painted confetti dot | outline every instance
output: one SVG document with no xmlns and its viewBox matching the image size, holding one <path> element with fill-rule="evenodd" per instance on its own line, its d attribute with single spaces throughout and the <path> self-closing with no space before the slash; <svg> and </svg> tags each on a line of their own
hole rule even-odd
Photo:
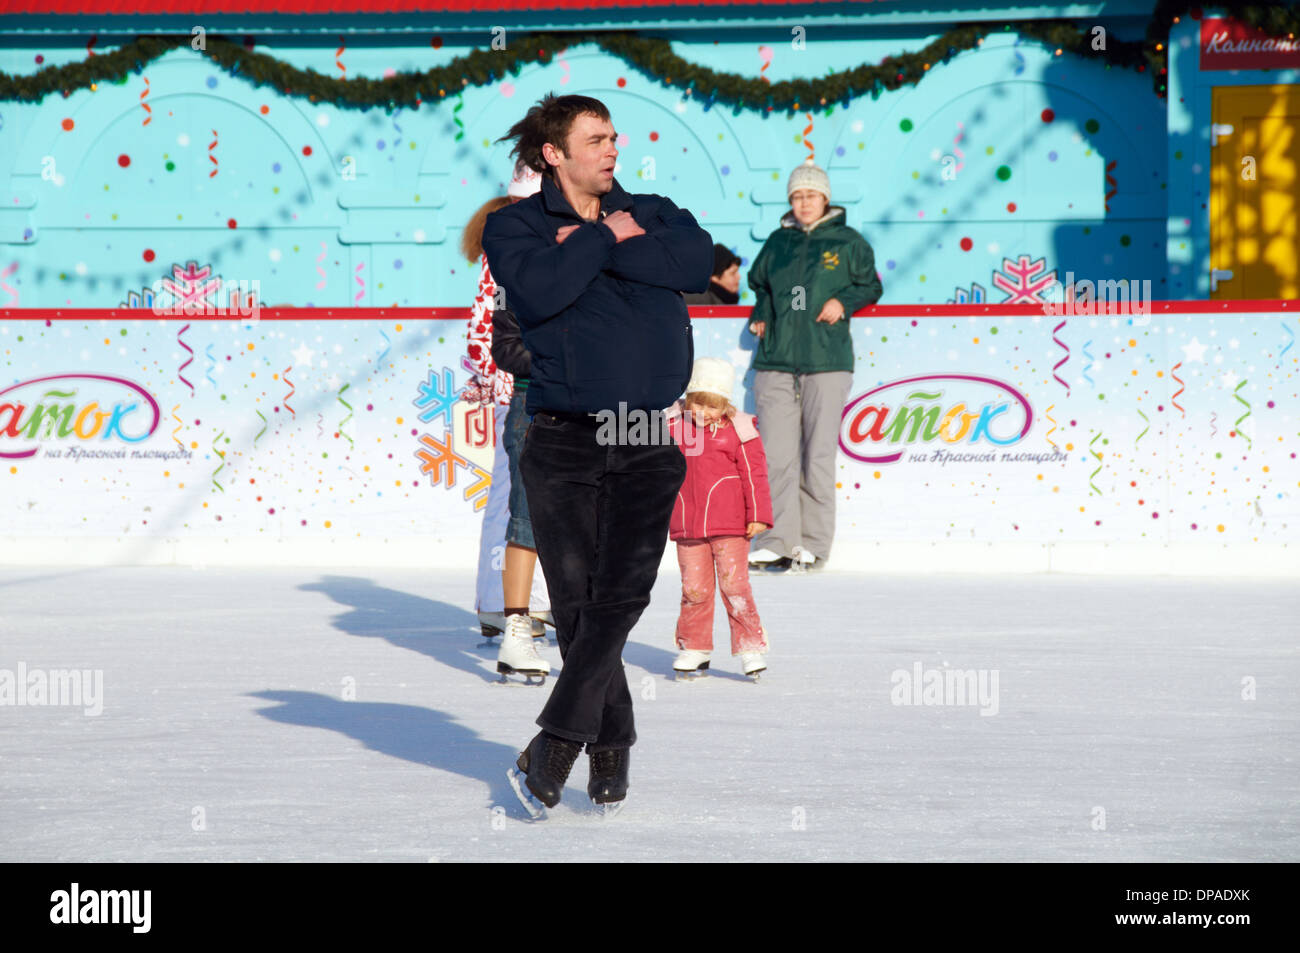
<svg viewBox="0 0 1300 953">
<path fill-rule="evenodd" d="M 129 156 L 125 154 L 118 155 L 117 161 L 120 167 L 124 168 L 129 166 L 131 161 Z"/>
<path fill-rule="evenodd" d="M 142 255 L 143 261 L 150 262 L 154 261 L 156 256 L 153 250 L 148 248 L 143 251 Z"/>
<path fill-rule="evenodd" d="M 1053 162 L 1057 161 L 1058 157 L 1058 153 L 1054 150 L 1048 152 L 1048 157 L 1049 161 Z"/>
<path fill-rule="evenodd" d="M 1013 213 L 1017 210 L 1017 206 L 1015 202 L 1009 202 L 1006 207 L 1008 212 Z"/>
<path fill-rule="evenodd" d="M 1007 181 L 1011 176 L 1011 170 L 1009 166 L 1003 165 L 996 170 L 996 177 L 1002 181 Z"/>
<path fill-rule="evenodd" d="M 1086 131 L 1090 133 L 1095 133 L 1099 130 L 1100 124 L 1096 119 L 1088 119 L 1085 124 Z"/>
<path fill-rule="evenodd" d="M 309 144 L 302 147 L 302 152 L 304 156 L 308 156 L 312 155 L 312 148 Z"/>
<path fill-rule="evenodd" d="M 913 128 L 913 122 L 907 118 L 903 118 L 899 124 L 902 132 L 910 132 Z"/>
<path fill-rule="evenodd" d="M 973 242 L 971 238 L 967 237 L 963 237 L 960 241 L 960 246 L 963 251 L 970 251 L 973 247 Z"/>
<path fill-rule="evenodd" d="M 70 118 L 64 118 L 61 123 L 63 130 L 68 131 L 72 130 L 74 127 L 74 121 Z"/>
<path fill-rule="evenodd" d="M 236 219 L 230 218 L 227 222 L 227 227 L 234 230 L 237 226 Z"/>
<path fill-rule="evenodd" d="M 1119 240 L 1121 245 L 1126 247 L 1131 244 L 1131 237 L 1128 235 L 1121 235 Z"/>
<path fill-rule="evenodd" d="M 650 141 L 658 141 L 659 135 L 657 131 L 651 131 L 649 134 Z"/>
<path fill-rule="evenodd" d="M 1055 117 L 1054 111 L 1049 108 L 1044 108 L 1041 113 L 1041 120 L 1045 123 L 1049 123 L 1053 121 Z"/>
<path fill-rule="evenodd" d="M 625 87 L 627 82 L 625 78 L 619 77 L 617 80 L 617 86 L 621 88 Z"/>
</svg>

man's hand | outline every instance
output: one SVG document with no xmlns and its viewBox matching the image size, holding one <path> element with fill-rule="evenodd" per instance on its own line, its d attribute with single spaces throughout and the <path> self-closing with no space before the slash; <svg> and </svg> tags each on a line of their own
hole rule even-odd
<svg viewBox="0 0 1300 953">
<path fill-rule="evenodd" d="M 556 238 L 557 244 L 562 244 L 565 239 L 574 231 L 581 226 L 575 224 L 562 227 L 556 231 Z"/>
<path fill-rule="evenodd" d="M 632 215 L 624 209 L 604 217 L 603 222 L 615 235 L 618 242 L 645 234 L 645 230 L 638 225 Z"/>
<path fill-rule="evenodd" d="M 816 320 L 818 322 L 824 322 L 832 325 L 844 317 L 844 308 L 841 302 L 834 298 L 830 298 L 823 306 Z"/>
<path fill-rule="evenodd" d="M 749 328 L 751 332 L 761 339 L 764 335 L 766 327 L 766 322 L 762 321 L 758 321 L 750 324 Z"/>
</svg>

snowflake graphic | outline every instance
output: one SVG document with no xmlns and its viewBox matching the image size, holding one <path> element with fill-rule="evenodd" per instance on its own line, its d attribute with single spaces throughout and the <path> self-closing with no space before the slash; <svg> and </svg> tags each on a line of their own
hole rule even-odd
<svg viewBox="0 0 1300 953">
<path fill-rule="evenodd" d="M 969 289 L 959 287 L 955 289 L 954 298 L 948 299 L 946 303 L 951 304 L 983 304 L 987 299 L 987 293 L 983 286 L 974 282 Z"/>
<path fill-rule="evenodd" d="M 1019 255 L 1017 262 L 1005 257 L 1002 264 L 1003 272 L 994 272 L 992 279 L 993 285 L 1005 292 L 1007 296 L 1002 303 L 1024 304 L 1044 304 L 1041 293 L 1051 288 L 1056 282 L 1056 269 L 1040 275 L 1046 267 L 1044 257 L 1032 261 L 1028 255 Z"/>
<path fill-rule="evenodd" d="M 218 309 L 217 297 L 221 288 L 221 278 L 212 275 L 212 269 L 209 264 L 199 268 L 196 261 L 188 261 L 183 269 L 178 265 L 172 264 L 173 277 L 163 279 L 163 289 L 170 298 L 167 302 L 168 309 L 176 309 L 186 313 L 201 312 Z"/>
<path fill-rule="evenodd" d="M 152 310 L 155 301 L 153 289 L 149 288 L 144 288 L 138 293 L 133 291 L 128 292 L 126 300 L 120 304 L 122 307 L 133 308 L 146 308 Z"/>
<path fill-rule="evenodd" d="M 473 480 L 464 490 L 463 496 L 466 501 L 472 501 L 474 511 L 479 512 L 485 508 L 492 482 L 491 473 L 474 464 L 470 464 Z"/>
<path fill-rule="evenodd" d="M 444 430 L 450 426 L 452 408 L 458 397 L 454 384 L 454 377 L 451 368 L 443 367 L 442 372 L 442 385 L 439 389 L 434 370 L 430 369 L 427 381 L 419 385 L 420 396 L 412 402 L 416 407 L 425 408 L 419 415 L 419 419 L 427 423 L 442 415 Z"/>
<path fill-rule="evenodd" d="M 441 442 L 429 434 L 422 434 L 419 439 L 422 447 L 413 454 L 421 461 L 420 471 L 429 475 L 434 486 L 443 481 L 448 489 L 455 486 L 457 469 L 471 466 L 470 462 L 452 449 L 452 437 L 449 432 Z"/>
</svg>

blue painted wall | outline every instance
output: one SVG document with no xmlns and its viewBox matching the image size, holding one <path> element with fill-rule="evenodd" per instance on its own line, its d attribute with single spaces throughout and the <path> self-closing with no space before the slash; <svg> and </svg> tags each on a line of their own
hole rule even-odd
<svg viewBox="0 0 1300 953">
<path fill-rule="evenodd" d="M 604 99 L 624 137 L 618 178 L 631 191 L 662 191 L 692 210 L 717 239 L 738 251 L 747 266 L 787 206 L 783 189 L 790 170 L 808 155 L 803 114 L 792 118 L 707 109 L 591 46 L 573 48 L 546 67 L 530 67 L 506 82 L 466 91 L 458 110 L 452 101 L 389 113 L 318 106 L 233 78 L 199 55 L 178 50 L 124 82 L 37 103 L 0 102 L 0 303 L 21 306 L 116 306 L 187 260 L 210 266 L 227 281 L 258 280 L 263 303 L 341 305 L 468 305 L 478 274 L 455 250 L 464 221 L 490 195 L 502 193 L 510 170 L 506 146 L 493 142 L 539 96 L 548 91 L 586 93 Z M 1165 258 L 1168 190 L 1165 104 L 1153 94 L 1149 76 L 1056 55 L 1035 42 L 1018 42 L 1012 33 L 936 67 L 920 85 L 814 113 L 806 136 L 835 193 L 876 251 L 887 303 L 942 302 L 978 284 L 991 301 L 1009 300 L 994 278 L 1025 255 L 1032 276 L 1151 279 L 1155 297 L 1198 296 L 1198 289 L 1172 284 Z M 806 50 L 792 49 L 788 32 L 773 27 L 675 33 L 678 52 L 693 62 L 760 75 L 760 46 L 771 46 L 771 79 L 815 76 L 920 47 L 943 28 L 941 23 L 810 30 Z M 481 34 L 451 37 L 438 50 L 426 38 L 349 39 L 338 55 L 338 37 L 256 47 L 327 76 L 383 76 L 385 71 L 425 69 L 485 44 Z M 0 49 L 0 69 L 21 73 L 85 57 L 85 38 L 9 41 Z M 1100 21 L 1113 35 L 1137 38 L 1145 17 Z"/>
</svg>

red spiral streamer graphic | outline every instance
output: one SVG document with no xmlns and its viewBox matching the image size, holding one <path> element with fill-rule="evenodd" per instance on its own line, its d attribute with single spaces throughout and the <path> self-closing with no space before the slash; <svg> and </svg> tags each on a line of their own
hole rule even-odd
<svg viewBox="0 0 1300 953">
<path fill-rule="evenodd" d="M 1180 385 L 1178 390 L 1172 395 L 1171 402 L 1174 407 L 1179 410 L 1181 415 L 1185 418 L 1185 410 L 1178 402 L 1177 397 L 1183 393 L 1185 389 L 1184 382 L 1176 373 L 1178 369 L 1183 365 L 1181 361 L 1172 366 L 1171 372 L 1171 377 Z"/>
<path fill-rule="evenodd" d="M 1106 165 L 1106 171 L 1105 180 L 1109 190 L 1105 195 L 1105 203 L 1104 208 L 1109 213 L 1110 209 L 1109 201 L 1117 194 L 1117 181 L 1110 173 L 1114 170 L 1117 164 L 1117 160 L 1113 160 Z"/>
<path fill-rule="evenodd" d="M 209 144 L 208 148 L 210 161 L 216 166 L 218 165 L 218 161 L 213 152 L 217 144 L 217 131 L 213 128 L 212 133 L 214 137 L 213 141 Z M 218 168 L 215 168 L 208 173 L 210 178 L 215 176 L 218 172 Z"/>
<path fill-rule="evenodd" d="M 295 393 L 296 389 L 290 380 L 288 374 L 293 369 L 291 365 L 285 368 L 282 374 L 285 383 L 289 385 L 290 389 L 286 395 L 282 402 L 287 410 L 296 418 L 296 412 L 288 403 L 289 398 Z"/>
<path fill-rule="evenodd" d="M 1052 339 L 1058 345 L 1065 351 L 1065 354 L 1059 362 L 1053 366 L 1053 376 L 1060 384 L 1066 388 L 1068 396 L 1071 386 L 1056 373 L 1059 369 L 1067 363 L 1070 352 L 1069 347 L 1056 336 L 1066 325 L 1066 321 L 1062 320 L 1053 330 Z"/>
<path fill-rule="evenodd" d="M 346 79 L 346 67 L 341 60 L 341 56 L 345 50 L 345 41 L 342 35 L 339 36 L 340 45 L 336 51 L 336 65 L 343 75 L 342 78 Z"/>
<path fill-rule="evenodd" d="M 189 329 L 191 325 L 188 323 L 178 330 L 177 336 L 178 344 L 187 351 L 191 355 L 180 366 L 178 370 L 178 377 L 184 384 L 190 388 L 192 395 L 195 391 L 194 385 L 183 376 L 183 371 L 189 364 L 193 362 L 193 350 L 183 341 L 182 336 L 185 331 Z"/>
<path fill-rule="evenodd" d="M 810 112 L 805 114 L 809 124 L 803 129 L 803 144 L 809 151 L 808 159 L 811 160 L 814 158 L 814 147 L 808 136 L 812 131 L 814 127 L 813 122 L 813 116 Z"/>
<path fill-rule="evenodd" d="M 150 123 L 152 118 L 151 113 L 151 106 L 145 100 L 148 96 L 150 92 L 150 81 L 146 76 L 144 79 L 145 88 L 140 95 L 141 105 L 147 114 L 142 122 L 142 126 L 146 126 Z"/>
</svg>

